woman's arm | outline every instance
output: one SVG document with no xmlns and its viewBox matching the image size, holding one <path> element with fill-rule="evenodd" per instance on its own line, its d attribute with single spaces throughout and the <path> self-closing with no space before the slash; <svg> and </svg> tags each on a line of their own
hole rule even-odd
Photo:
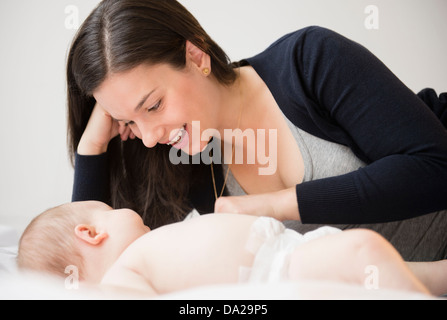
<svg viewBox="0 0 447 320">
<path fill-rule="evenodd" d="M 423 102 L 410 90 L 378 59 L 363 47 L 333 32 L 321 28 L 315 30 L 302 44 L 301 67 L 306 87 L 327 118 L 327 122 L 340 128 L 352 141 L 350 146 L 357 155 L 361 155 L 370 165 L 346 175 L 307 183 L 297 186 L 297 197 L 302 220 L 308 223 L 318 222 L 333 223 L 363 223 L 384 222 L 409 218 L 429 213 L 447 208 L 447 132 L 441 123 Z"/>
<path fill-rule="evenodd" d="M 75 158 L 74 179 L 72 195 L 72 202 L 81 201 L 87 201 L 92 200 L 101 201 L 106 203 L 110 203 L 109 188 L 109 174 L 107 152 L 99 155 L 87 155 L 87 156 L 76 154 Z"/>
<path fill-rule="evenodd" d="M 97 104 L 93 110 L 86 128 L 79 143 L 75 159 L 75 171 L 72 197 L 72 201 L 78 201 L 95 200 L 110 203 L 109 186 L 109 173 L 107 147 L 111 139 L 120 134 L 122 139 L 126 141 L 128 137 L 135 138 L 128 127 L 121 126 L 115 121 Z"/>
<path fill-rule="evenodd" d="M 348 174 L 303 183 L 296 186 L 295 194 L 298 208 L 295 212 L 276 212 L 276 217 L 300 218 L 303 223 L 372 223 L 406 219 L 447 208 L 447 131 L 429 108 L 412 92 L 378 59 L 362 46 L 327 29 L 313 27 L 285 36 L 260 55 L 248 60 L 267 84 L 285 115 L 298 127 L 318 137 L 350 147 L 357 156 L 370 165 Z M 249 214 L 260 214 L 272 212 L 271 208 L 291 208 L 291 204 L 283 206 L 284 198 L 277 195 L 261 195 L 219 200 L 220 209 L 239 207 L 250 208 Z"/>
</svg>

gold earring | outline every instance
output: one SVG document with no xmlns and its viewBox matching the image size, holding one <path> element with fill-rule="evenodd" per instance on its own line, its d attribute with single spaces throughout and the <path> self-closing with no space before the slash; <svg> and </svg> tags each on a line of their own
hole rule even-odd
<svg viewBox="0 0 447 320">
<path fill-rule="evenodd" d="M 203 72 L 204 75 L 209 75 L 210 71 L 210 69 L 208 68 L 204 68 L 202 72 Z"/>
</svg>

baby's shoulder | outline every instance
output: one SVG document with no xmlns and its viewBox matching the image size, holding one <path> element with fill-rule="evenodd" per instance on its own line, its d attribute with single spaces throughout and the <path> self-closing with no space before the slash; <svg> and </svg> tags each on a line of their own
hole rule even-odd
<svg viewBox="0 0 447 320">
<path fill-rule="evenodd" d="M 142 293 L 146 296 L 152 296 L 156 295 L 156 292 L 148 279 L 142 274 L 138 272 L 138 268 L 133 268 L 125 264 L 118 260 L 105 274 L 101 281 L 101 285 L 103 288 L 110 289 L 117 292 L 123 293 L 123 291 L 129 293 Z"/>
</svg>

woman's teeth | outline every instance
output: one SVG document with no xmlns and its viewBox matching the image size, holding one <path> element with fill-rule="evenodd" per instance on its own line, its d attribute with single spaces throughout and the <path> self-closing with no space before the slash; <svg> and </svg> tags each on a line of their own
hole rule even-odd
<svg viewBox="0 0 447 320">
<path fill-rule="evenodd" d="M 181 141 L 182 138 L 186 132 L 185 127 L 183 127 L 183 128 L 179 130 L 177 134 L 168 144 L 169 145 L 173 145 Z"/>
</svg>

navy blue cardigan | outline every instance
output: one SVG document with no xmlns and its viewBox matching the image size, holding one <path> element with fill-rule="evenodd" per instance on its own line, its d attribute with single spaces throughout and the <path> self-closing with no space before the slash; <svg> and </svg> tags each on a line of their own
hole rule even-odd
<svg viewBox="0 0 447 320">
<path fill-rule="evenodd" d="M 437 117 L 418 96 L 410 90 L 379 60 L 364 47 L 332 31 L 318 27 L 310 27 L 284 36 L 259 55 L 242 61 L 242 65 L 251 65 L 268 86 L 280 108 L 292 123 L 309 133 L 329 141 L 349 146 L 358 157 L 367 163 L 366 167 L 345 175 L 302 183 L 295 187 L 302 223 L 334 224 L 339 223 L 370 223 L 400 220 L 447 209 L 447 131 Z M 75 169 L 75 183 L 72 200 L 96 199 L 103 200 L 104 190 L 99 190 L 98 178 L 88 178 L 95 170 L 102 180 L 107 179 L 107 174 L 104 170 L 106 157 L 102 155 L 95 157 L 77 157 Z M 447 102 L 443 105 L 447 110 Z"/>
</svg>

